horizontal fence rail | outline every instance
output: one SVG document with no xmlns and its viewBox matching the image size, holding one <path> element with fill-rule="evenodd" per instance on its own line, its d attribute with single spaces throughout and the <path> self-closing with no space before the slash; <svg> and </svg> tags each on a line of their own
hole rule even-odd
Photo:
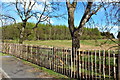
<svg viewBox="0 0 120 80">
<path fill-rule="evenodd" d="M 72 78 L 87 79 L 113 79 L 117 80 L 117 71 L 118 63 L 117 62 L 118 50 L 94 50 L 76 51 L 76 54 L 75 52 L 74 57 L 72 57 L 72 50 L 70 49 L 60 48 L 52 47 L 48 47 L 33 45 L 22 44 L 8 43 L 2 43 L 2 52 L 5 53 L 12 55 L 17 57 L 28 61 L 46 68 L 53 70 L 53 71 L 61 73 L 68 76 Z"/>
</svg>

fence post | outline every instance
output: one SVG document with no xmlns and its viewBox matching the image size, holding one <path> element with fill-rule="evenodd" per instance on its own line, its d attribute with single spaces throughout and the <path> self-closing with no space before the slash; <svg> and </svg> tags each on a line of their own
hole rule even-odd
<svg viewBox="0 0 120 80">
<path fill-rule="evenodd" d="M 113 69 L 114 71 L 114 79 L 116 80 L 116 66 L 115 68 L 116 60 L 115 55 L 115 51 L 113 51 L 113 57 L 114 61 L 113 59 L 114 65 Z"/>
<path fill-rule="evenodd" d="M 79 67 L 79 55 L 80 51 L 77 51 L 77 75 L 79 80 L 80 78 L 79 73 L 80 75 L 79 70 L 80 70 Z"/>
<path fill-rule="evenodd" d="M 53 58 L 52 69 L 52 70 L 56 71 L 54 69 L 54 55 L 55 57 L 54 52 L 54 46 L 53 48 Z"/>
<path fill-rule="evenodd" d="M 30 62 L 33 62 L 33 53 L 32 52 L 33 46 L 31 44 L 30 51 L 31 49 L 30 60 L 31 58 Z"/>
<path fill-rule="evenodd" d="M 70 63 L 71 67 L 71 79 L 73 77 L 73 73 L 72 75 L 73 69 L 73 63 L 72 59 L 73 61 L 72 56 L 72 49 L 70 53 L 71 53 L 71 65 Z"/>
<path fill-rule="evenodd" d="M 117 35 L 118 41 L 118 58 L 117 56 L 118 60 L 117 62 L 119 63 L 117 63 L 118 67 L 118 76 L 117 74 L 118 80 L 120 80 L 120 28 L 118 26 L 118 37 Z M 119 13 L 118 15 L 120 15 Z"/>
<path fill-rule="evenodd" d="M 104 49 L 102 55 L 103 53 L 103 76 L 105 80 L 105 51 Z"/>
<path fill-rule="evenodd" d="M 120 80 L 120 38 L 119 36 L 119 40 L 118 43 L 119 41 L 118 46 L 118 58 L 117 56 L 118 60 L 117 62 L 119 63 L 117 63 L 118 65 L 118 73 L 117 77 L 118 75 L 118 80 Z"/>
<path fill-rule="evenodd" d="M 118 67 L 118 76 L 117 74 L 118 80 L 120 80 L 120 46 L 118 52 L 118 58 L 117 56 L 118 60 L 117 62 L 119 63 L 117 63 Z"/>
</svg>

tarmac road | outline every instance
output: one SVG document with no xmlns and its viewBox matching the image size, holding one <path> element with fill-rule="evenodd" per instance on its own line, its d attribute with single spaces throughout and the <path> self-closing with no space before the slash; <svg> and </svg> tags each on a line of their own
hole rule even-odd
<svg viewBox="0 0 120 80">
<path fill-rule="evenodd" d="M 2 59 L 2 68 L 1 69 L 11 78 L 53 78 L 51 76 L 47 75 L 45 74 L 47 73 L 40 71 L 42 70 L 36 70 L 36 68 L 32 66 L 26 64 L 22 61 L 21 60 L 11 56 L 2 56 L 2 58 L 0 58 L 0 62 Z"/>
</svg>

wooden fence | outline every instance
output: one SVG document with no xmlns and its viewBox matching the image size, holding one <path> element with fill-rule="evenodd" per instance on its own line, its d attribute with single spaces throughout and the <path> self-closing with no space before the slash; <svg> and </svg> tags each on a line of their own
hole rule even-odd
<svg viewBox="0 0 120 80">
<path fill-rule="evenodd" d="M 5 53 L 12 55 L 17 57 L 28 61 L 46 68 L 50 69 L 68 76 L 72 78 L 87 79 L 112 79 L 117 80 L 117 75 L 118 71 L 117 64 L 118 66 L 117 60 L 118 50 L 107 50 L 109 51 L 103 50 L 93 50 L 77 51 L 75 54 L 74 59 L 72 59 L 72 53 L 71 49 L 60 48 L 50 47 L 41 46 L 33 45 L 22 44 L 6 43 L 2 43 L 2 52 Z"/>
</svg>

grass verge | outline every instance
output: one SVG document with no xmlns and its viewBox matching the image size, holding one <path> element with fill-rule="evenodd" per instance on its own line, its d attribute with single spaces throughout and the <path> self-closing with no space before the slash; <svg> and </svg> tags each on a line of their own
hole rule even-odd
<svg viewBox="0 0 120 80">
<path fill-rule="evenodd" d="M 0 56 L 2 56 L 2 53 L 0 53 Z"/>
</svg>

